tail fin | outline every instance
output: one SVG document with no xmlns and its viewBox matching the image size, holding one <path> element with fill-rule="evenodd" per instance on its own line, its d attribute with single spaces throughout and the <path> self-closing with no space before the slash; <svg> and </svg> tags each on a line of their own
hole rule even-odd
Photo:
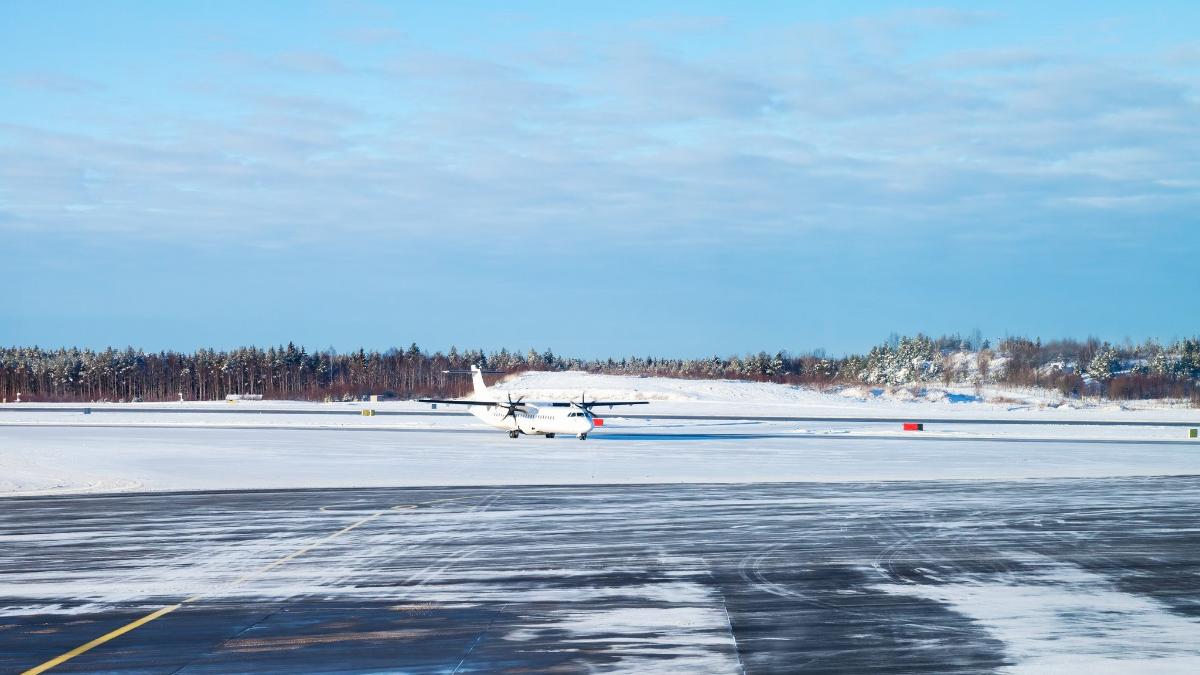
<svg viewBox="0 0 1200 675">
<path fill-rule="evenodd" d="M 474 390 L 474 395 L 482 400 L 487 400 L 488 392 L 484 381 L 482 372 L 477 365 L 471 365 L 471 371 Z"/>
</svg>

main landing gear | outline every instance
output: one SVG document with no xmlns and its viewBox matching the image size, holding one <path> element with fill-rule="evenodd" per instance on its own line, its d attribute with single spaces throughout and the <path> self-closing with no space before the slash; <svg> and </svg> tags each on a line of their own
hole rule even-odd
<svg viewBox="0 0 1200 675">
<path fill-rule="evenodd" d="M 508 433 L 509 437 L 515 439 L 519 437 L 519 431 L 515 430 L 510 430 Z"/>
<path fill-rule="evenodd" d="M 581 440 L 586 440 L 587 438 L 587 433 L 581 433 L 579 434 L 578 435 L 578 439 Z"/>
<path fill-rule="evenodd" d="M 555 433 L 548 433 L 544 434 L 546 438 L 550 439 L 555 438 Z"/>
</svg>

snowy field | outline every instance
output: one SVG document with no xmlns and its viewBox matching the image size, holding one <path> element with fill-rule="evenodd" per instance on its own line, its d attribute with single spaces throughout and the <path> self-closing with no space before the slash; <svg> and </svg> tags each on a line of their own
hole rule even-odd
<svg viewBox="0 0 1200 675">
<path fill-rule="evenodd" d="M 463 407 L 402 402 L 317 404 L 296 402 L 89 404 L 94 412 L 84 415 L 80 405 L 9 404 L 0 408 L 0 495 L 119 491 L 334 487 L 606 483 L 913 480 L 918 479 L 1002 479 L 1200 474 L 1200 442 L 1190 443 L 1181 424 L 1200 419 L 1200 411 L 1160 402 L 1129 406 L 1064 404 L 1045 392 L 1032 392 L 1019 401 L 1012 391 L 980 401 L 969 394 L 937 389 L 914 399 L 911 391 L 860 390 L 831 392 L 771 384 L 620 377 L 569 373 L 530 373 L 497 386 L 535 400 L 565 400 L 587 392 L 588 398 L 649 400 L 635 412 L 658 415 L 822 416 L 826 422 L 637 419 L 627 409 L 599 410 L 607 422 L 587 441 L 530 437 L 513 440 L 462 413 Z M 896 422 L 840 422 L 839 418 L 957 419 L 929 425 L 924 433 L 903 432 Z M 1111 422 L 1152 424 L 1161 426 L 1112 426 Z M 373 418 L 358 414 L 364 407 L 378 410 Z M 989 420 L 1027 423 L 990 425 Z"/>
<path fill-rule="evenodd" d="M 515 440 L 492 430 L 361 432 L 276 429 L 62 428 L 0 428 L 3 460 L 0 488 L 8 495 L 111 491 L 474 485 L 824 482 L 953 479 L 1009 479 L 1200 474 L 1200 443 L 1109 441 L 1100 443 L 1065 440 L 1026 441 L 997 438 L 857 437 L 840 434 L 745 433 L 742 424 L 717 427 L 688 424 L 675 428 L 625 434 L 614 428 L 585 440 L 524 437 Z"/>
</svg>

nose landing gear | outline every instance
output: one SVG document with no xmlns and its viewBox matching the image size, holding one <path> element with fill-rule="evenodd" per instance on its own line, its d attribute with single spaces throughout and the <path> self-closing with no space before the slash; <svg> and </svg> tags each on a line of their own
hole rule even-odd
<svg viewBox="0 0 1200 675">
<path fill-rule="evenodd" d="M 586 433 L 581 433 L 577 436 L 579 440 L 586 440 L 587 438 L 587 433 L 585 432 Z"/>
</svg>

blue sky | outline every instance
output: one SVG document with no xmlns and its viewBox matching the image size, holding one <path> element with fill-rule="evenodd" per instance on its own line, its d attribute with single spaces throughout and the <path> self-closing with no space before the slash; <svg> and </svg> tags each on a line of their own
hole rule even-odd
<svg viewBox="0 0 1200 675">
<path fill-rule="evenodd" d="M 1166 340 L 1196 333 L 1200 277 L 1200 6 L 1190 2 L 727 3 L 9 2 L 0 21 L 0 241 L 3 245 L 0 343 L 191 349 L 294 341 L 313 347 L 544 348 L 586 356 L 637 354 L 693 356 L 763 350 L 862 350 L 895 332 L 962 332 Z"/>
</svg>

